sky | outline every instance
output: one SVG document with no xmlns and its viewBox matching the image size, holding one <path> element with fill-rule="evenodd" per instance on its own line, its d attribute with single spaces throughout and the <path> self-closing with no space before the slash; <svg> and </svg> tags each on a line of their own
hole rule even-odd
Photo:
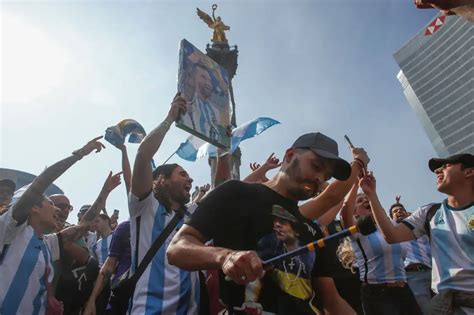
<svg viewBox="0 0 474 315">
<path fill-rule="evenodd" d="M 383 205 L 388 208 L 398 194 L 409 211 L 444 197 L 436 191 L 436 177 L 428 170 L 427 161 L 436 154 L 419 122 L 404 96 L 396 76 L 399 69 L 392 55 L 435 17 L 438 11 L 415 9 L 412 0 L 391 0 L 231 1 L 219 1 L 216 13 L 231 28 L 227 35 L 230 45 L 237 45 L 239 50 L 238 69 L 233 81 L 238 125 L 264 115 L 282 122 L 258 136 L 242 143 L 242 177 L 250 173 L 249 162 L 264 162 L 273 151 L 279 159 L 300 134 L 319 131 L 337 140 L 341 157 L 351 160 L 350 152 L 342 139 L 346 133 L 355 145 L 366 149 L 371 159 L 369 167 L 377 177 L 377 189 Z M 65 157 L 94 137 L 104 134 L 106 128 L 126 118 L 136 119 L 149 132 L 166 117 L 171 101 L 177 90 L 178 46 L 181 39 L 186 39 L 204 52 L 213 32 L 196 16 L 196 6 L 210 14 L 213 1 L 83 1 L 1 1 L 0 167 L 38 174 L 47 166 Z M 74 224 L 79 207 L 94 201 L 109 171 L 120 171 L 120 151 L 104 141 L 106 150 L 82 159 L 55 182 L 70 198 L 75 208 L 68 221 Z M 189 135 L 173 125 L 155 157 L 157 164 L 167 159 Z M 210 182 L 210 172 L 206 159 L 188 163 L 175 155 L 170 161 L 181 164 L 190 174 L 197 186 Z M 109 195 L 107 210 L 120 209 L 120 222 L 128 218 L 124 184 Z M 129 155 L 133 166 L 137 144 L 128 144 Z"/>
</svg>

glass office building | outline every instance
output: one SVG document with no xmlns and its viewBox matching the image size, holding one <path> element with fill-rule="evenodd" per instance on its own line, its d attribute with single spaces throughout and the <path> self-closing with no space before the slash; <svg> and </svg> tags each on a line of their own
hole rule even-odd
<svg viewBox="0 0 474 315">
<path fill-rule="evenodd" d="M 393 55 L 401 70 L 397 76 L 402 86 L 403 91 L 408 101 L 424 128 L 438 155 L 442 157 L 454 154 L 468 152 L 474 155 L 474 24 L 458 16 L 445 16 L 439 15 L 430 24 Z"/>
</svg>

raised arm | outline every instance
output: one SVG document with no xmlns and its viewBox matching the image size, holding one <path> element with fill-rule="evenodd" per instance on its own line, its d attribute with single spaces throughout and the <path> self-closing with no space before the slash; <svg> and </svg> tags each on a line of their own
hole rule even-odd
<svg viewBox="0 0 474 315">
<path fill-rule="evenodd" d="M 359 186 L 357 181 L 346 196 L 344 200 L 343 204 L 341 208 L 341 222 L 344 228 L 348 228 L 351 226 L 355 224 L 354 214 L 355 204 L 356 199 Z"/>
<path fill-rule="evenodd" d="M 79 224 L 65 229 L 60 232 L 63 242 L 73 242 L 80 238 L 90 227 L 97 216 L 100 212 L 105 206 L 106 200 L 112 190 L 114 189 L 121 183 L 120 178 L 121 172 L 114 175 L 110 172 L 97 198 L 87 212 L 83 215 Z"/>
<path fill-rule="evenodd" d="M 126 146 L 123 143 L 115 146 L 115 147 L 121 151 L 121 157 L 123 177 L 127 194 L 127 196 L 130 191 L 131 181 L 131 169 L 129 160 Z"/>
<path fill-rule="evenodd" d="M 131 185 L 131 192 L 140 199 L 144 198 L 151 192 L 153 183 L 152 170 L 150 162 L 158 150 L 161 145 L 163 140 L 171 125 L 178 118 L 181 113 L 185 113 L 186 109 L 186 99 L 177 94 L 172 102 L 171 107 L 165 120 L 145 137 L 139 146 L 135 160 L 132 176 Z"/>
<path fill-rule="evenodd" d="M 250 164 L 250 168 L 251 168 L 253 172 L 246 177 L 243 181 L 245 182 L 252 183 L 262 183 L 268 181 L 268 178 L 266 177 L 266 173 L 270 170 L 278 167 L 281 166 L 281 161 L 280 163 L 279 159 L 274 156 L 273 152 L 267 159 L 265 163 L 263 165 L 257 164 L 256 163 Z"/>
<path fill-rule="evenodd" d="M 360 148 L 352 148 L 353 161 L 351 164 L 352 171 L 350 177 L 344 181 L 334 180 L 323 192 L 300 207 L 300 211 L 303 215 L 311 220 L 316 219 L 341 201 L 358 179 L 359 174 L 365 169 L 370 160 L 364 149 Z"/>
<path fill-rule="evenodd" d="M 383 208 L 378 198 L 376 191 L 376 180 L 371 171 L 361 178 L 359 185 L 367 196 L 369 200 L 374 218 L 377 224 L 378 228 L 381 232 L 388 243 L 399 243 L 415 239 L 415 236 L 408 226 L 401 224 L 394 225 Z"/>
<path fill-rule="evenodd" d="M 49 185 L 52 183 L 74 164 L 85 156 L 89 154 L 96 149 L 96 153 L 101 151 L 105 147 L 102 143 L 98 141 L 102 136 L 93 139 L 80 149 L 73 151 L 72 155 L 58 162 L 47 168 L 33 181 L 13 207 L 12 212 L 13 217 L 18 224 L 25 222 L 28 217 L 31 207 L 43 198 L 43 194 Z"/>
</svg>

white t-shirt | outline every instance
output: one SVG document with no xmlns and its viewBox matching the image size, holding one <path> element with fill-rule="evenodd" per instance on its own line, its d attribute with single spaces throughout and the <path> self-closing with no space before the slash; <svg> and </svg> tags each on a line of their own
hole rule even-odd
<svg viewBox="0 0 474 315">
<path fill-rule="evenodd" d="M 54 274 L 52 263 L 60 258 L 60 248 L 58 238 L 56 234 L 44 235 L 41 240 L 31 226 L 26 222 L 18 226 L 12 215 L 12 206 L 6 213 L 0 217 L 0 314 L 44 314 L 46 309 L 47 297 L 47 293 L 46 288 L 52 281 Z M 50 271 L 47 278 L 45 276 L 47 267 Z"/>
<path fill-rule="evenodd" d="M 445 200 L 430 221 L 431 235 L 432 271 L 432 289 L 436 292 L 445 289 L 452 289 L 469 292 L 474 292 L 474 203 L 462 208 L 458 209 L 450 207 Z M 409 227 L 417 238 L 427 234 L 425 230 L 425 223 L 428 210 L 431 205 L 427 205 L 420 208 L 402 222 Z"/>
</svg>

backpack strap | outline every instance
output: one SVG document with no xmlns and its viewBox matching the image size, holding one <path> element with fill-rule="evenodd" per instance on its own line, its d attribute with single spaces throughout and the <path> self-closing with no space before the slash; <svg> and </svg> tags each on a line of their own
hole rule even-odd
<svg viewBox="0 0 474 315">
<path fill-rule="evenodd" d="M 430 222 L 431 220 L 435 215 L 438 210 L 441 206 L 441 203 L 435 203 L 431 205 L 427 212 L 424 225 L 425 231 L 429 238 L 431 238 L 430 231 L 431 230 L 430 226 Z"/>
</svg>

